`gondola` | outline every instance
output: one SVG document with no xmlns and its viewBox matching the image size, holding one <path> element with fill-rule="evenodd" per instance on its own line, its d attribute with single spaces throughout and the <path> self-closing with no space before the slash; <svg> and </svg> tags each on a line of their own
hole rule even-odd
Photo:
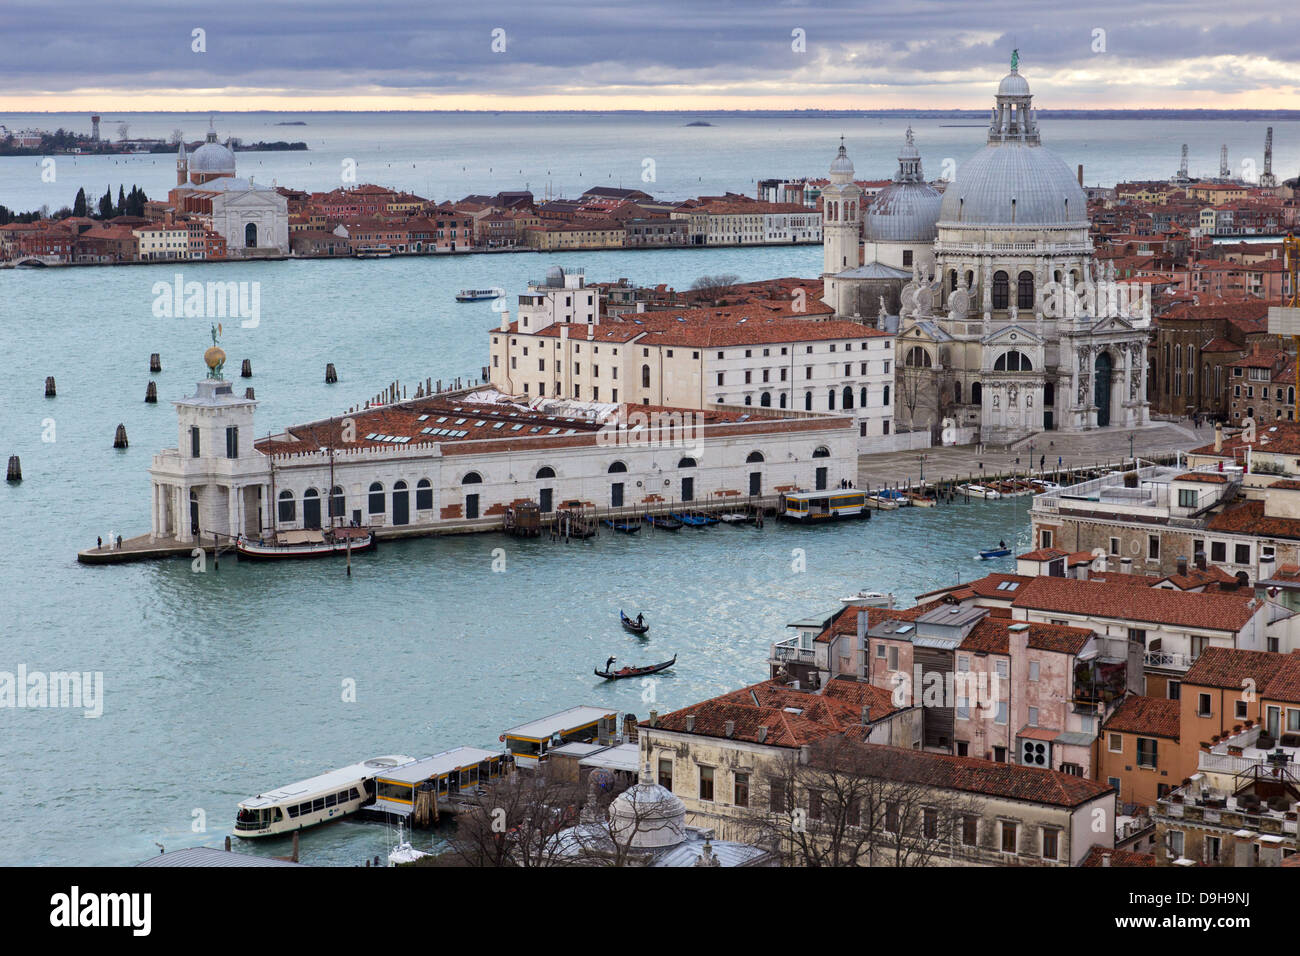
<svg viewBox="0 0 1300 956">
<path fill-rule="evenodd" d="M 639 522 L 624 520 L 603 519 L 603 522 L 606 526 L 614 530 L 627 534 L 634 534 L 640 531 L 641 526 Z"/>
<path fill-rule="evenodd" d="M 624 667 L 617 671 L 603 671 L 594 668 L 594 674 L 607 680 L 615 680 L 649 675 L 663 671 L 673 666 L 676 660 L 676 654 L 672 659 L 668 661 L 641 667 Z"/>
<path fill-rule="evenodd" d="M 671 513 L 670 516 L 682 524 L 694 527 L 704 527 L 707 523 L 705 519 L 697 515 L 689 513 Z"/>
<path fill-rule="evenodd" d="M 639 634 L 645 634 L 649 629 L 650 625 L 647 623 L 638 624 L 636 620 L 629 618 L 625 613 L 620 610 L 620 617 L 622 625 L 625 629 L 632 633 Z"/>
<path fill-rule="evenodd" d="M 667 515 L 653 515 L 648 513 L 644 515 L 644 522 L 657 529 L 671 531 L 675 531 L 680 530 L 683 523 L 674 517 Z"/>
</svg>

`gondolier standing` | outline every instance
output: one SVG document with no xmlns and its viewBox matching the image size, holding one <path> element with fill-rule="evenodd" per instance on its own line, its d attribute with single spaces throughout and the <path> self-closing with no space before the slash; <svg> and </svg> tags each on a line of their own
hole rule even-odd
<svg viewBox="0 0 1300 956">
<path fill-rule="evenodd" d="M 605 671 L 609 672 L 611 668 L 613 663 L 616 661 L 616 657 L 612 656 L 607 659 L 605 666 Z"/>
</svg>

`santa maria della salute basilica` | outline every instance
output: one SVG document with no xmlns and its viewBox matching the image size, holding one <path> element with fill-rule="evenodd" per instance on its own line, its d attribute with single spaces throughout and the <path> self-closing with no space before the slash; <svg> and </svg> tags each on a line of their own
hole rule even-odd
<svg viewBox="0 0 1300 956">
<path fill-rule="evenodd" d="M 998 86 L 985 146 L 959 166 L 954 180 L 941 191 L 923 178 L 921 155 L 909 127 L 892 181 L 868 201 L 854 179 L 854 166 L 843 143 L 829 170 L 830 184 L 823 189 L 824 300 L 839 316 L 871 324 L 896 336 L 896 421 L 899 426 L 972 435 L 982 442 L 1005 443 L 1045 430 L 1077 431 L 1107 427 L 1130 428 L 1148 423 L 1145 379 L 1149 313 L 1147 300 L 1116 284 L 1113 269 L 1094 260 L 1085 192 L 1065 162 L 1042 145 L 1029 86 L 1013 58 L 1011 71 Z"/>
</svg>

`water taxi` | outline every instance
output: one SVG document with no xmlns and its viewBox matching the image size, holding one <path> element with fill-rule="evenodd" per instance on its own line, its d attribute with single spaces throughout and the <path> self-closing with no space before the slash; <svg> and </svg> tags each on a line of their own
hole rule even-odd
<svg viewBox="0 0 1300 956">
<path fill-rule="evenodd" d="M 976 497 L 988 499 L 1000 499 L 1003 495 L 994 488 L 978 484 L 971 483 L 959 485 L 957 490 L 968 495 L 970 497 Z"/>
<path fill-rule="evenodd" d="M 255 540 L 249 537 L 241 536 L 236 539 L 236 550 L 241 560 L 268 560 L 298 558 L 312 558 L 345 554 L 350 550 L 353 554 L 370 550 L 375 546 L 375 539 L 369 528 L 355 527 L 341 527 L 324 530 L 297 530 L 283 531 Z"/>
<path fill-rule="evenodd" d="M 500 298 L 505 295 L 505 290 L 498 287 L 486 289 L 462 289 L 456 295 L 456 301 L 461 302 L 470 302 L 492 300 Z"/>
<path fill-rule="evenodd" d="M 782 493 L 778 508 L 778 515 L 785 519 L 811 523 L 846 518 L 868 516 L 865 492 L 858 490 L 837 491 L 799 491 Z"/>
<path fill-rule="evenodd" d="M 242 838 L 254 838 L 279 835 L 338 819 L 351 814 L 374 799 L 375 791 L 375 777 L 388 769 L 412 762 L 413 758 L 403 755 L 389 755 L 371 759 L 272 790 L 241 802 L 238 807 L 234 829 L 235 835 Z"/>
<path fill-rule="evenodd" d="M 855 594 L 840 598 L 843 604 L 850 606 L 881 608 L 892 608 L 894 604 L 894 595 L 882 592 L 869 590 L 862 590 Z"/>
</svg>

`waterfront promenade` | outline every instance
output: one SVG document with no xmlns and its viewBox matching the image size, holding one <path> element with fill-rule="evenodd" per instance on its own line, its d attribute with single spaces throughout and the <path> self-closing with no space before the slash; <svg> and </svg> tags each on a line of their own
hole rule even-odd
<svg viewBox="0 0 1300 956">
<path fill-rule="evenodd" d="M 858 488 L 896 487 L 919 484 L 923 474 L 927 482 L 1000 476 L 1045 470 L 1049 479 L 1057 469 L 1081 468 L 1120 462 L 1134 454 L 1140 457 L 1170 455 L 1213 442 L 1213 427 L 1206 425 L 1194 430 L 1190 421 L 1155 421 L 1146 427 L 1128 430 L 1110 429 L 1074 434 L 1045 432 L 1007 446 L 964 445 L 866 455 L 859 457 Z"/>
</svg>

